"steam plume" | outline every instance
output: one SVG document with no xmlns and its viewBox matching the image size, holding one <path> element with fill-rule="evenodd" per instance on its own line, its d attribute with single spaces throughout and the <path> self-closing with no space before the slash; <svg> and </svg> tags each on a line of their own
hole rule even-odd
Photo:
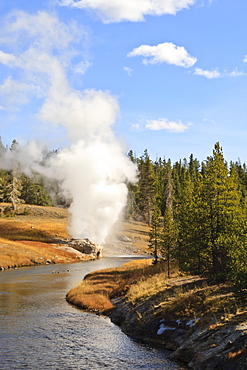
<svg viewBox="0 0 247 370">
<path fill-rule="evenodd" d="M 55 17 L 43 12 L 33 15 L 22 12 L 16 12 L 7 22 L 3 30 L 3 35 L 0 39 L 6 43 L 9 47 L 16 44 L 24 31 L 26 34 L 25 45 L 22 45 L 22 52 L 18 54 L 0 51 L 0 61 L 9 67 L 14 69 L 18 67 L 22 72 L 20 79 L 15 80 L 9 75 L 0 88 L 6 83 L 7 79 L 11 79 L 12 87 L 9 92 L 12 96 L 12 105 L 14 92 L 20 96 L 20 91 L 17 87 L 24 84 L 27 88 L 22 90 L 25 95 L 25 99 L 16 99 L 16 103 L 25 102 L 33 97 L 43 100 L 36 118 L 42 124 L 56 125 L 65 132 L 70 145 L 51 157 L 45 167 L 39 165 L 42 158 L 42 151 L 36 143 L 30 142 L 24 148 L 20 146 L 14 152 L 8 152 L 6 157 L 2 164 L 3 168 L 11 167 L 15 158 L 14 153 L 18 152 L 18 161 L 29 176 L 32 171 L 37 171 L 50 178 L 60 180 L 63 195 L 73 200 L 69 210 L 71 217 L 69 231 L 74 238 L 88 238 L 95 242 L 103 243 L 112 227 L 120 216 L 126 203 L 127 193 L 126 181 L 135 181 L 135 167 L 126 157 L 123 149 L 115 137 L 112 128 L 117 118 L 119 110 L 117 99 L 108 92 L 92 90 L 85 90 L 81 92 L 70 87 L 66 74 L 66 68 L 73 67 L 71 60 L 73 55 L 78 54 L 73 46 L 83 33 L 75 24 L 69 25 L 62 23 Z M 62 42 L 58 44 L 58 30 L 63 35 Z"/>
</svg>

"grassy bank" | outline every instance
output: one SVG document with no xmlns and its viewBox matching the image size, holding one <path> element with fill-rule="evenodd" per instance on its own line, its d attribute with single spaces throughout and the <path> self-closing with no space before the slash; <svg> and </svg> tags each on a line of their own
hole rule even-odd
<svg viewBox="0 0 247 370">
<path fill-rule="evenodd" d="M 144 271 L 152 271 L 151 260 L 143 260 L 134 261 L 124 264 L 122 267 L 102 270 L 88 274 L 80 284 L 69 291 L 66 297 L 67 301 L 81 308 L 93 311 L 97 311 L 103 313 L 109 313 L 114 307 L 110 299 L 126 293 L 132 284 L 136 283 L 143 275 Z"/>
<path fill-rule="evenodd" d="M 245 369 L 247 365 L 247 312 L 246 305 L 236 300 L 229 285 L 225 284 L 209 284 L 206 280 L 199 277 L 182 274 L 174 265 L 171 278 L 167 279 L 166 265 L 161 263 L 153 266 L 150 260 L 140 260 L 125 264 L 119 268 L 98 271 L 88 274 L 80 284 L 69 291 L 66 297 L 67 301 L 81 308 L 102 313 L 110 316 L 113 322 L 121 326 L 125 332 L 136 339 L 161 346 L 172 351 L 170 358 L 194 369 L 232 369 L 230 368 Z"/>
<path fill-rule="evenodd" d="M 103 313 L 107 313 L 109 309 L 113 309 L 114 306 L 111 300 L 120 296 L 124 296 L 125 300 L 130 304 L 137 307 L 144 302 L 149 301 L 155 308 L 155 315 L 177 317 L 185 316 L 192 317 L 202 317 L 208 321 L 214 315 L 216 321 L 217 312 L 224 313 L 226 319 L 242 309 L 241 305 L 234 297 L 231 291 L 231 287 L 226 284 L 209 285 L 206 280 L 199 277 L 183 274 L 175 267 L 173 267 L 170 280 L 167 278 L 166 263 L 160 263 L 154 266 L 151 259 L 144 259 L 129 262 L 118 268 L 112 269 L 107 269 L 93 272 L 85 276 L 84 280 L 80 284 L 69 291 L 66 297 L 69 302 L 82 308 Z"/>
<path fill-rule="evenodd" d="M 62 241 L 69 238 L 66 228 L 68 220 L 67 210 L 53 207 L 45 207 L 26 205 L 19 205 L 16 215 L 5 216 L 0 218 L 0 267 L 4 268 L 17 267 L 49 263 L 60 263 L 75 262 L 82 259 L 75 254 L 65 250 L 60 249 Z M 1 204 L 1 208 L 9 207 L 9 204 Z M 82 260 L 88 260 L 87 255 Z"/>
</svg>

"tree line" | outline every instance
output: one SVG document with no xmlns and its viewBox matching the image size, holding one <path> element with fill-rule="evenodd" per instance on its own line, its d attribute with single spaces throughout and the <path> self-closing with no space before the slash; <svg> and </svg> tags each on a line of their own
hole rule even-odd
<svg viewBox="0 0 247 370">
<path fill-rule="evenodd" d="M 6 170 L 0 169 L 0 203 L 11 203 L 11 213 L 8 207 L 2 208 L 1 211 L 3 216 L 5 212 L 14 215 L 19 204 L 27 204 L 43 206 L 66 206 L 67 202 L 60 194 L 58 181 L 53 180 L 49 180 L 40 174 L 38 173 L 32 173 L 32 176 L 27 176 L 20 168 L 17 155 L 16 161 L 12 162 L 11 169 Z M 17 141 L 13 140 L 10 148 L 4 146 L 0 137 L 0 167 L 1 169 L 1 163 L 4 163 L 5 154 L 9 151 L 15 151 L 19 145 Z M 53 152 L 47 152 L 47 157 L 53 154 Z"/>
<path fill-rule="evenodd" d="M 168 277 L 170 273 L 170 264 L 172 260 L 176 261 L 181 269 L 188 272 L 212 278 L 217 281 L 231 281 L 236 292 L 242 299 L 247 294 L 247 242 L 246 238 L 247 212 L 247 169 L 245 164 L 241 164 L 240 160 L 229 164 L 225 161 L 220 143 L 215 143 L 212 155 L 201 163 L 191 154 L 189 159 L 180 160 L 172 164 L 171 160 L 159 159 L 152 161 L 146 149 L 140 158 L 136 158 L 131 150 L 128 154 L 129 158 L 138 165 L 138 182 L 134 185 L 129 185 L 128 217 L 138 218 L 150 225 L 149 247 L 154 257 L 154 263 L 163 260 L 167 261 Z"/>
</svg>

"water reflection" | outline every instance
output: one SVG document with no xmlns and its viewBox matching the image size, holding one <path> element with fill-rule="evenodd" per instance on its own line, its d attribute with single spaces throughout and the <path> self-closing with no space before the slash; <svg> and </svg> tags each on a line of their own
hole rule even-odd
<svg viewBox="0 0 247 370">
<path fill-rule="evenodd" d="M 174 369 L 178 367 L 167 361 L 162 352 L 136 343 L 122 333 L 118 327 L 111 323 L 109 319 L 81 311 L 68 304 L 65 300 L 65 295 L 70 288 L 81 281 L 84 275 L 91 271 L 99 269 L 118 266 L 130 259 L 124 258 L 104 258 L 98 261 L 66 265 L 41 266 L 33 268 L 27 268 L 0 273 L 0 370 L 11 369 L 86 369 Z"/>
</svg>

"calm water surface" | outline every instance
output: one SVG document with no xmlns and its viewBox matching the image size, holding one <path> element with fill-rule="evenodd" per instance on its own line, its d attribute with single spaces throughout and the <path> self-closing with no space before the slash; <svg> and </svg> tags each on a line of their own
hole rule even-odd
<svg viewBox="0 0 247 370">
<path fill-rule="evenodd" d="M 80 369 L 84 370 L 111 369 L 179 369 L 176 365 L 166 360 L 165 354 L 161 351 L 141 345 L 133 341 L 107 318 L 87 313 L 68 304 L 65 300 L 65 296 L 69 289 L 81 281 L 86 273 L 99 269 L 119 266 L 131 258 L 108 257 L 96 261 L 63 265 L 52 265 L 23 268 L 16 270 L 0 271 L 0 369 L 42 369 Z"/>
</svg>

